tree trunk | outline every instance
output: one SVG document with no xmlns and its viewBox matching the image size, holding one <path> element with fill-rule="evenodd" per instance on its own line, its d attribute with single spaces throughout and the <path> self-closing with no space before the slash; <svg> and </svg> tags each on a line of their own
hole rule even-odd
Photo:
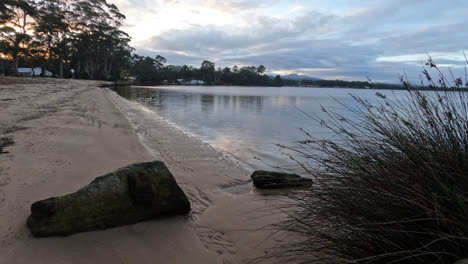
<svg viewBox="0 0 468 264">
<path fill-rule="evenodd" d="M 43 58 L 44 63 L 42 64 L 41 69 L 41 73 L 40 75 L 41 77 L 45 77 L 45 66 L 46 66 L 48 62 L 47 55 L 48 55 L 48 53 L 50 58 L 51 41 L 50 39 L 47 44 L 47 48 L 44 53 Z M 55 78 L 55 73 L 53 75 Z"/>
<path fill-rule="evenodd" d="M 59 68 L 59 78 L 64 78 L 64 72 L 63 74 L 64 70 L 64 66 L 63 61 L 60 57 Z"/>
<path fill-rule="evenodd" d="M 5 72 L 4 63 L 2 58 L 0 56 L 0 68 L 1 72 L 0 76 L 4 76 L 6 75 Z"/>
<path fill-rule="evenodd" d="M 96 71 L 94 65 L 93 66 L 92 61 L 93 60 L 89 61 L 84 65 L 86 66 L 85 70 L 88 76 L 86 76 L 90 79 L 94 79 L 95 71 Z"/>
<path fill-rule="evenodd" d="M 94 79 L 94 65 L 92 65 L 92 60 L 88 59 L 87 59 L 84 64 L 84 68 L 83 70 L 86 74 L 87 75 L 86 78 L 90 79 Z"/>
<path fill-rule="evenodd" d="M 108 78 L 107 70 L 108 68 L 108 60 L 106 57 L 104 60 L 104 64 L 102 72 L 103 72 L 103 79 L 107 80 Z"/>
<path fill-rule="evenodd" d="M 108 70 L 108 74 L 107 75 L 109 80 L 111 78 L 109 77 L 113 77 L 111 75 L 113 63 L 113 59 L 111 59 L 110 64 Z"/>
<path fill-rule="evenodd" d="M 75 77 L 78 79 L 80 77 L 78 77 L 80 73 L 81 69 L 81 60 L 78 60 L 76 71 L 75 73 Z"/>
<path fill-rule="evenodd" d="M 17 54 L 13 54 L 13 62 L 14 60 L 13 69 L 13 74 L 14 76 L 18 76 L 19 59 L 19 58 Z"/>
<path fill-rule="evenodd" d="M 111 76 L 111 74 L 113 63 L 113 59 L 112 56 L 109 60 L 109 63 L 107 63 L 107 59 L 106 58 L 106 63 L 107 67 L 105 68 L 106 80 L 109 80 Z"/>
</svg>

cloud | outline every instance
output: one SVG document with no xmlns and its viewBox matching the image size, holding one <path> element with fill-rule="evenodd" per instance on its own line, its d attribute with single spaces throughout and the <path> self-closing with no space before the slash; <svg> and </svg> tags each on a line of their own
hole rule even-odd
<svg viewBox="0 0 468 264">
<path fill-rule="evenodd" d="M 410 54 L 424 52 L 448 52 L 461 51 L 467 47 L 466 40 L 468 37 L 468 33 L 466 29 L 468 26 L 468 20 L 466 22 L 436 26 L 420 28 L 404 34 L 387 37 L 382 39 L 382 42 L 386 50 L 394 54 Z"/>
<path fill-rule="evenodd" d="M 334 16 L 321 14 L 313 11 L 309 11 L 301 16 L 291 19 L 285 19 L 263 16 L 258 16 L 251 19 L 251 23 L 249 27 L 238 27 L 234 26 L 230 27 L 211 25 L 201 27 L 197 25 L 192 25 L 185 29 L 176 29 L 163 32 L 143 42 L 142 46 L 155 50 L 165 51 L 180 52 L 190 54 L 196 54 L 201 57 L 218 57 L 227 58 L 239 56 L 240 57 L 248 57 L 254 54 L 269 53 L 273 52 L 273 48 L 278 52 L 291 49 L 290 45 L 296 45 L 296 42 L 303 37 L 312 38 L 319 34 L 324 34 L 330 31 L 333 26 L 333 22 Z"/>
<path fill-rule="evenodd" d="M 442 64 L 458 67 L 464 64 L 461 54 L 468 36 L 467 27 L 468 4 L 460 0 L 454 0 L 449 4 L 441 5 L 439 0 L 393 0 L 382 2 L 363 0 L 338 0 L 331 3 L 320 1 L 273 1 L 221 0 L 153 1 L 119 0 L 120 6 L 129 19 L 126 28 L 135 39 L 138 53 L 154 56 L 158 54 L 165 56 L 170 64 L 184 64 L 197 66 L 206 59 L 216 62 L 217 66 L 250 65 L 264 64 L 268 70 L 279 72 L 285 71 L 310 74 L 324 78 L 365 79 L 367 75 L 376 80 L 397 80 L 398 73 L 406 73 L 417 79 L 421 68 L 419 58 L 427 52 L 435 54 Z"/>
</svg>

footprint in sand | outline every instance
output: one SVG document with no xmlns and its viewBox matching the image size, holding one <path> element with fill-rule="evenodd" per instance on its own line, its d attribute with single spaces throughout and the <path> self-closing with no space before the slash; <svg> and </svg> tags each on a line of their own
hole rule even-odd
<svg viewBox="0 0 468 264">
<path fill-rule="evenodd" d="M 241 264 L 241 263 L 235 256 L 227 254 L 228 255 L 223 256 L 222 261 L 223 264 Z"/>
<path fill-rule="evenodd" d="M 0 187 L 2 187 L 8 185 L 11 181 L 12 180 L 8 177 L 4 177 L 0 178 Z"/>
<path fill-rule="evenodd" d="M 0 187 L 2 187 L 8 185 L 11 181 L 11 179 L 6 172 L 5 173 L 3 169 L 0 169 Z"/>
</svg>

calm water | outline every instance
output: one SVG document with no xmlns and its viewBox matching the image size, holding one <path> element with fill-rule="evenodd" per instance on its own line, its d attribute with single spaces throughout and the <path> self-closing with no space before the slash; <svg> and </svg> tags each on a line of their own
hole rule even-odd
<svg viewBox="0 0 468 264">
<path fill-rule="evenodd" d="M 304 133 L 300 131 L 300 127 L 317 136 L 325 136 L 330 133 L 303 113 L 324 115 L 321 112 L 321 105 L 348 114 L 336 100 L 346 104 L 352 105 L 356 104 L 348 93 L 370 100 L 375 100 L 375 91 L 337 88 L 261 87 L 187 86 L 161 86 L 159 87 L 121 87 L 115 89 L 120 95 L 130 100 L 135 101 L 154 111 L 183 131 L 208 143 L 217 149 L 229 153 L 242 162 L 250 169 L 256 169 L 267 168 L 266 163 L 277 166 L 286 166 L 291 165 L 291 161 L 283 154 L 275 144 L 293 145 L 295 141 L 305 138 Z M 394 96 L 391 91 L 384 91 L 389 96 Z"/>
</svg>

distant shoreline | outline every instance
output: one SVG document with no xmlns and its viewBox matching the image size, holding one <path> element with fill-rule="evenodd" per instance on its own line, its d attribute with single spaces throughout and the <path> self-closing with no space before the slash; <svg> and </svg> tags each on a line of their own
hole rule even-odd
<svg viewBox="0 0 468 264">
<path fill-rule="evenodd" d="M 383 90 L 391 90 L 408 91 L 403 86 L 399 87 L 392 88 L 388 87 L 384 88 L 373 88 L 351 87 L 339 87 L 321 86 L 317 87 L 295 86 L 270 86 L 248 85 L 230 85 L 220 84 L 206 85 L 180 84 L 143 84 L 121 83 L 116 82 L 112 85 L 119 86 L 146 87 L 162 86 L 167 87 L 188 86 L 193 87 L 212 87 L 216 86 L 225 87 L 258 87 L 287 88 L 289 87 L 294 88 L 315 89 L 319 88 L 332 89 L 345 89 L 368 90 L 372 90 L 376 91 Z M 450 91 L 454 92 L 459 91 L 468 92 L 468 89 L 462 88 L 434 89 L 427 87 L 419 88 L 414 86 L 411 91 Z"/>
</svg>

